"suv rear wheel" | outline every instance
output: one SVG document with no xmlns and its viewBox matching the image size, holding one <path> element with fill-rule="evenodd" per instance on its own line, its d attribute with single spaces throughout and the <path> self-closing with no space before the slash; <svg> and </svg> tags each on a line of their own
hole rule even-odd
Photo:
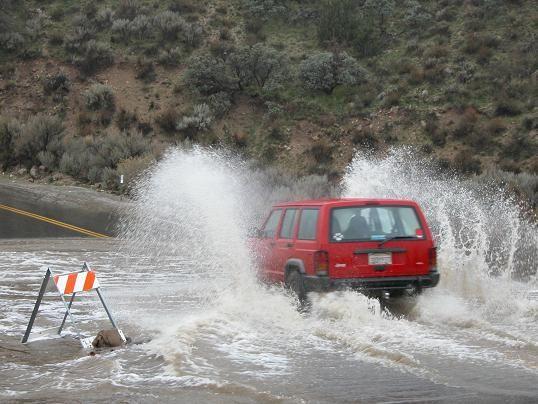
<svg viewBox="0 0 538 404">
<path fill-rule="evenodd" d="M 295 270 L 291 270 L 286 277 L 286 282 L 285 280 L 286 287 L 290 290 L 296 295 L 298 299 L 300 304 L 302 305 L 306 302 L 307 298 L 306 291 L 304 284 L 303 278 L 299 271 Z"/>
</svg>

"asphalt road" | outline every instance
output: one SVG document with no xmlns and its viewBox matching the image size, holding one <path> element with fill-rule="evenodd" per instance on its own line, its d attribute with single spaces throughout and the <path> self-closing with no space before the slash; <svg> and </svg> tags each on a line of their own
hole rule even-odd
<svg viewBox="0 0 538 404">
<path fill-rule="evenodd" d="M 0 176 L 0 205 L 39 215 L 50 220 L 41 220 L 11 211 L 4 208 L 0 210 L 0 238 L 30 238 L 53 237 L 92 237 L 90 232 L 111 236 L 115 236 L 115 227 L 122 211 L 128 204 L 119 197 L 80 187 L 70 186 L 61 186 L 34 184 L 21 181 L 12 181 Z M 90 231 L 85 233 L 72 228 L 67 228 L 52 222 L 57 221 Z"/>
</svg>

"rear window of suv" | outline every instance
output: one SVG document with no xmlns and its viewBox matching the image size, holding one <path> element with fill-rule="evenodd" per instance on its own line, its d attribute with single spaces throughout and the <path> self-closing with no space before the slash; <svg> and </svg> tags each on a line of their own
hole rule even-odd
<svg viewBox="0 0 538 404">
<path fill-rule="evenodd" d="M 352 207 L 333 208 L 331 212 L 330 237 L 330 242 L 367 241 L 383 240 L 390 237 L 407 238 L 411 239 L 416 238 L 423 238 L 424 233 L 420 222 L 414 208 L 410 206 L 358 206 Z"/>
</svg>

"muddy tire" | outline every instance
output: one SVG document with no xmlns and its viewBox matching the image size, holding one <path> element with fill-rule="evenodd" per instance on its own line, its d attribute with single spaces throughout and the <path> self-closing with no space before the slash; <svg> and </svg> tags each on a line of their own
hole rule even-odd
<svg viewBox="0 0 538 404">
<path fill-rule="evenodd" d="M 286 278 L 286 287 L 296 295 L 298 299 L 300 306 L 303 307 L 307 304 L 307 296 L 305 287 L 302 275 L 296 270 L 291 270 L 293 271 L 289 272 Z"/>
</svg>

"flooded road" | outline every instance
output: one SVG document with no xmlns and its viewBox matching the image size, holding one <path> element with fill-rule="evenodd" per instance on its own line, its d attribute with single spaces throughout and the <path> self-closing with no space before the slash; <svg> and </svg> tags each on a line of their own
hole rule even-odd
<svg viewBox="0 0 538 404">
<path fill-rule="evenodd" d="M 380 312 L 376 303 L 352 292 L 314 297 L 313 313 L 304 316 L 297 313 L 291 299 L 280 290 L 260 289 L 256 301 L 224 301 L 218 306 L 199 301 L 194 295 L 207 287 L 207 282 L 199 277 L 188 261 L 164 256 L 159 263 L 168 262 L 168 271 L 148 265 L 148 261 L 138 256 L 142 266 L 132 267 L 132 259 L 118 254 L 118 241 L 81 239 L 0 241 L 0 319 L 1 399 L 34 399 L 64 402 L 66 394 L 75 394 L 81 400 L 97 401 L 108 398 L 136 401 L 156 400 L 262 402 L 393 401 L 465 401 L 532 402 L 538 395 L 538 348 L 536 344 L 536 325 L 496 324 L 472 316 L 472 309 L 460 301 L 459 313 L 452 311 L 439 318 L 429 318 L 431 311 L 443 311 L 443 303 L 436 300 L 434 291 L 424 297 L 410 315 L 394 316 Z M 136 342 L 128 347 L 91 356 L 79 347 L 70 327 L 66 338 L 46 339 L 52 332 L 41 334 L 40 330 L 59 325 L 63 311 L 60 301 L 51 293 L 41 311 L 30 344 L 19 345 L 45 268 L 49 266 L 57 270 L 75 270 L 83 260 L 89 261 L 100 276 L 104 292 L 121 327 Z M 107 325 L 105 314 L 92 295 L 75 300 L 74 314 L 88 336 Z"/>
<path fill-rule="evenodd" d="M 71 396 L 83 401 L 174 402 L 536 402 L 538 394 L 538 300 L 534 300 L 538 247 L 536 226 L 520 217 L 513 202 L 456 180 L 446 180 L 403 164 L 414 159 L 398 153 L 379 162 L 360 157 L 353 162 L 343 181 L 342 196 L 408 197 L 417 200 L 424 209 L 439 244 L 440 285 L 414 300 L 382 312 L 378 302 L 351 291 L 327 294 L 311 294 L 312 308 L 308 314 L 298 313 L 294 299 L 281 288 L 259 284 L 246 234 L 273 201 L 300 197 L 306 184 L 271 188 L 262 174 L 249 172 L 241 163 L 212 151 L 174 151 L 141 181 L 133 203 L 124 213 L 119 239 L 48 238 L 0 240 L 0 400 L 71 401 Z M 58 273 L 77 270 L 87 260 L 100 277 L 104 293 L 120 327 L 134 342 L 126 348 L 102 351 L 93 357 L 80 348 L 69 326 L 66 337 L 51 339 L 55 332 L 44 330 L 60 324 L 64 306 L 50 294 L 40 312 L 29 345 L 20 344 L 42 277 L 48 266 Z M 91 293 L 76 299 L 72 310 L 88 336 L 107 326 L 106 315 Z"/>
</svg>

